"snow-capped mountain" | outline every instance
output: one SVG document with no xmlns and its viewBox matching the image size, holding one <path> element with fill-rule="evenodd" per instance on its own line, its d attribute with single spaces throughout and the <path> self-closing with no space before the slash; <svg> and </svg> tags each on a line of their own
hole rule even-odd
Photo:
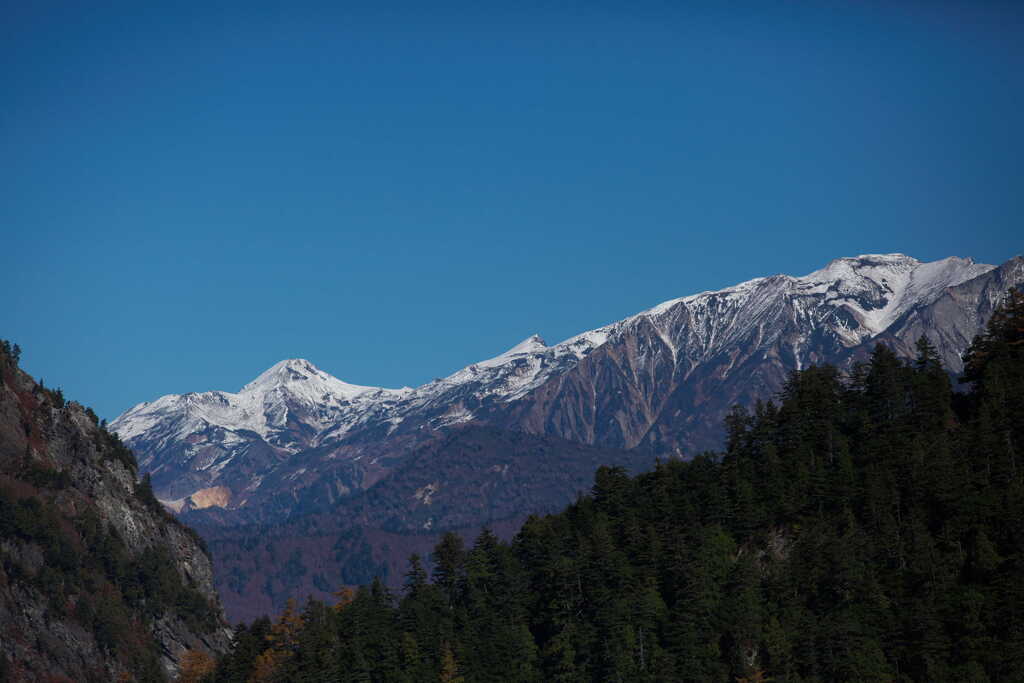
<svg viewBox="0 0 1024 683">
<path fill-rule="evenodd" d="M 1024 260 L 1018 257 L 998 267 L 953 257 L 925 264 L 901 253 L 837 259 L 805 277 L 778 275 L 751 280 L 726 289 L 673 299 L 631 317 L 549 346 L 535 334 L 496 357 L 469 365 L 447 377 L 416 388 L 389 389 L 348 385 L 301 359 L 281 361 L 236 393 L 218 391 L 167 396 L 133 407 L 110 425 L 137 452 L 142 468 L 151 472 L 158 493 L 179 508 L 213 504 L 270 518 L 334 502 L 356 490 L 368 488 L 401 465 L 403 455 L 451 425 L 472 422 L 594 445 L 676 455 L 716 445 L 721 418 L 731 405 L 773 396 L 791 370 L 824 362 L 845 366 L 865 356 L 877 340 L 908 356 L 921 333 L 930 336 L 951 372 L 961 370 L 960 356 L 1008 288 L 1024 282 Z"/>
<path fill-rule="evenodd" d="M 314 446 L 325 430 L 334 427 L 352 413 L 365 413 L 368 406 L 388 406 L 409 393 L 410 389 L 393 390 L 348 384 L 320 370 L 304 359 L 291 359 L 278 362 L 236 393 L 217 391 L 164 396 L 151 403 L 140 403 L 113 422 L 122 438 L 128 439 L 147 433 L 156 448 L 163 448 L 174 441 L 213 428 L 226 430 L 235 436 L 224 439 L 245 439 L 254 434 L 275 446 L 288 450 Z"/>
<path fill-rule="evenodd" d="M 226 486 L 234 492 L 253 490 L 252 476 L 261 481 L 265 471 L 298 452 L 347 441 L 361 445 L 394 435 L 408 418 L 415 431 L 425 426 L 432 430 L 475 418 L 464 405 L 516 400 L 558 372 L 566 371 L 605 339 L 594 331 L 548 348 L 536 334 L 496 357 L 477 363 L 418 388 L 391 389 L 351 385 L 331 376 L 302 358 L 280 361 L 236 393 L 217 391 L 164 396 L 154 401 L 138 404 L 117 418 L 110 426 L 137 451 L 141 466 L 150 471 L 157 489 L 176 507 L 184 503 L 184 498 L 209 485 Z M 348 482 L 338 488 L 339 495 L 349 492 Z"/>
</svg>

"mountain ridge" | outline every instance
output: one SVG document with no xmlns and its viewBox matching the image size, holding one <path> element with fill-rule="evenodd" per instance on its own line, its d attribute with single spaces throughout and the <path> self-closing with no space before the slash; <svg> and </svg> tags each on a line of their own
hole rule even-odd
<svg viewBox="0 0 1024 683">
<path fill-rule="evenodd" d="M 854 285 L 865 281 L 875 285 L 875 296 L 883 296 L 881 288 L 887 288 L 897 302 L 906 289 L 906 283 L 898 283 L 899 291 L 890 288 L 884 275 L 879 283 L 864 276 L 849 264 L 871 265 L 926 266 L 933 271 L 952 263 L 967 266 L 951 278 L 931 277 L 925 282 L 939 288 L 954 286 L 998 267 L 987 264 L 977 264 L 970 258 L 950 257 L 926 264 L 901 253 L 887 254 L 868 254 L 834 259 L 824 267 L 804 276 L 796 277 L 784 274 L 755 278 L 717 290 L 711 290 L 667 300 L 622 320 L 575 335 L 553 346 L 548 346 L 540 335 L 533 334 L 497 356 L 470 364 L 448 376 L 446 380 L 463 379 L 476 368 L 499 367 L 513 361 L 517 356 L 566 347 L 579 348 L 589 345 L 596 347 L 605 344 L 609 330 L 640 318 L 658 315 L 681 303 L 691 303 L 707 297 L 730 295 L 749 290 L 766 282 L 782 280 L 813 287 L 830 282 L 824 275 L 833 275 L 831 282 L 848 282 Z M 351 400 L 367 394 L 381 394 L 385 396 L 401 396 L 420 391 L 445 380 L 433 380 L 415 389 L 407 386 L 398 389 L 350 384 L 321 370 L 302 357 L 280 360 L 234 394 L 220 390 L 165 395 L 153 401 L 136 404 L 117 417 L 112 424 L 123 437 L 131 439 L 146 429 L 142 425 L 134 424 L 131 418 L 170 399 L 198 396 L 224 397 L 258 393 L 261 388 L 273 390 L 282 384 L 286 373 L 293 378 L 303 372 L 310 373 L 320 379 L 320 386 L 327 390 L 322 395 L 341 400 Z M 869 292 L 872 287 L 861 285 L 860 289 L 850 287 L 840 293 L 855 294 Z M 889 325 L 875 325 L 865 326 L 872 336 L 879 334 Z M 869 322 L 866 310 L 860 310 L 864 322 Z M 579 351 L 575 354 L 580 357 L 585 354 Z M 896 311 L 900 310 L 898 306 L 890 306 Z M 891 315 L 888 324 L 896 317 Z"/>
<path fill-rule="evenodd" d="M 957 256 L 925 263 L 903 254 L 868 254 L 835 259 L 806 276 L 775 275 L 751 279 L 733 286 L 672 299 L 611 324 L 586 331 L 549 347 L 539 335 L 532 335 L 502 353 L 415 388 L 388 389 L 347 384 L 303 359 L 281 360 L 236 393 L 219 391 L 164 396 L 126 411 L 110 425 L 140 456 L 140 465 L 151 473 L 160 498 L 179 509 L 191 506 L 190 498 L 217 486 L 221 491 L 214 498 L 259 519 L 266 497 L 259 489 L 275 470 L 292 480 L 297 491 L 313 486 L 312 497 L 332 500 L 373 485 L 409 448 L 430 438 L 429 433 L 457 424 L 475 422 L 613 448 L 644 448 L 669 456 L 696 452 L 715 445 L 714 432 L 729 404 L 771 397 L 789 370 L 829 361 L 843 367 L 865 357 L 866 347 L 876 339 L 910 349 L 909 330 L 942 336 L 934 320 L 907 325 L 900 322 L 943 299 L 947 292 L 1004 270 L 1014 271 L 999 290 L 1021 280 L 1020 256 L 997 267 Z M 936 339 L 940 355 L 951 372 L 961 369 L 960 354 L 985 316 L 966 312 L 974 303 L 989 311 L 996 302 L 990 292 L 984 300 L 946 304 L 945 320 L 964 316 L 964 334 L 954 339 Z M 317 483 L 308 466 L 290 465 L 299 452 L 321 453 L 314 469 L 330 481 Z M 307 508 L 278 501 L 267 519 Z"/>
</svg>

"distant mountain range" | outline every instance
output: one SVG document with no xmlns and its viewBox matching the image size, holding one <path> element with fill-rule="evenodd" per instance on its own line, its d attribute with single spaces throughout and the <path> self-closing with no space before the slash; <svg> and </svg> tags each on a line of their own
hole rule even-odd
<svg viewBox="0 0 1024 683">
<path fill-rule="evenodd" d="M 664 456 L 683 456 L 718 445 L 720 419 L 732 404 L 770 398 L 791 370 L 824 362 L 846 367 L 880 341 L 907 356 L 921 333 L 933 339 L 948 370 L 959 372 L 962 352 L 1007 288 L 1021 281 L 1022 260 L 1018 257 L 998 268 L 955 257 L 927 264 L 897 253 L 838 259 L 805 277 L 778 275 L 669 301 L 626 319 L 548 347 L 538 335 L 531 336 L 495 358 L 472 364 L 447 377 L 416 388 L 388 389 L 347 384 L 301 359 L 280 361 L 236 393 L 217 391 L 166 396 L 133 407 L 110 425 L 138 455 L 143 470 L 151 472 L 156 492 L 175 509 L 212 506 L 253 510 L 256 519 L 276 518 L 303 509 L 307 498 L 331 503 L 375 484 L 401 464 L 404 454 L 450 425 L 470 422 L 605 447 L 644 450 Z M 275 500 L 287 489 L 289 503 Z"/>
<path fill-rule="evenodd" d="M 136 453 L 143 471 L 149 471 L 158 497 L 213 538 L 242 532 L 213 529 L 251 523 L 277 525 L 303 514 L 326 511 L 377 528 L 403 533 L 435 531 L 458 523 L 469 527 L 559 507 L 574 495 L 600 461 L 643 467 L 658 457 L 688 457 L 721 444 L 721 421 L 731 406 L 773 397 L 791 371 L 824 362 L 847 369 L 880 342 L 909 358 L 921 334 L 932 340 L 949 372 L 962 370 L 961 355 L 1009 289 L 1024 284 L 1024 259 L 1018 256 L 997 267 L 954 257 L 925 264 L 902 253 L 841 258 L 806 276 L 775 275 L 664 302 L 648 310 L 550 346 L 535 334 L 495 357 L 416 388 L 389 389 L 349 385 L 301 359 L 280 361 L 235 394 L 219 391 L 168 396 L 134 406 L 110 425 Z M 439 511 L 473 486 L 487 488 L 493 498 L 516 501 L 508 505 L 470 504 L 456 519 Z M 552 458 L 565 474 L 561 486 L 546 486 L 537 496 L 524 489 L 543 485 L 536 477 L 515 477 L 514 468 L 527 471 Z M 443 445 L 474 440 L 481 456 L 448 463 Z M 501 459 L 512 438 L 529 439 L 537 455 Z M 367 508 L 372 500 L 387 501 L 389 515 Z"/>
</svg>

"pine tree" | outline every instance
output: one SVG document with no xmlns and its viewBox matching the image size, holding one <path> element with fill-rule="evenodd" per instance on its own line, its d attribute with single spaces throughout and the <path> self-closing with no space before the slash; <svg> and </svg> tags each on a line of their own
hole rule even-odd
<svg viewBox="0 0 1024 683">
<path fill-rule="evenodd" d="M 455 533 L 447 532 L 435 547 L 433 555 L 434 566 L 433 575 L 434 582 L 441 590 L 447 601 L 449 609 L 460 603 L 463 591 L 466 554 L 462 538 Z"/>
</svg>

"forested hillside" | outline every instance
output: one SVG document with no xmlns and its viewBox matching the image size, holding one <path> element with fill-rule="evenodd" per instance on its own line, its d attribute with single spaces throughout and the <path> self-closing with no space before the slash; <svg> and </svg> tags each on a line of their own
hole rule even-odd
<svg viewBox="0 0 1024 683">
<path fill-rule="evenodd" d="M 220 662 L 213 681 L 312 681 L 1019 681 L 1024 669 L 1024 490 L 1019 450 L 1024 442 L 1024 296 L 1014 292 L 967 353 L 963 394 L 955 394 L 932 346 L 922 338 L 915 362 L 902 362 L 883 345 L 847 377 L 828 366 L 792 374 L 777 401 L 729 415 L 727 452 L 659 464 L 655 471 L 632 478 L 618 468 L 600 468 L 592 492 L 558 515 L 530 519 L 510 545 L 485 531 L 470 549 L 448 534 L 434 550 L 429 580 L 422 558 L 411 558 L 404 590 L 395 596 L 379 582 L 354 592 L 340 591 L 333 607 L 314 601 L 290 609 L 274 623 L 263 619 L 239 630 L 234 651 Z"/>
</svg>

